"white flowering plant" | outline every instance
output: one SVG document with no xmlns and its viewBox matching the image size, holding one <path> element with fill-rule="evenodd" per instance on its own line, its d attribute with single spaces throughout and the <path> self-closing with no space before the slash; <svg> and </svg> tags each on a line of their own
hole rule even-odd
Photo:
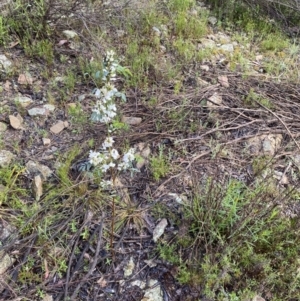
<svg viewBox="0 0 300 301">
<path fill-rule="evenodd" d="M 91 116 L 92 121 L 97 122 L 101 122 L 107 124 L 111 123 L 117 115 L 117 110 L 115 102 L 115 99 L 118 98 L 125 102 L 126 101 L 126 97 L 124 93 L 118 91 L 116 87 L 112 84 L 116 79 L 116 74 L 119 73 L 126 76 L 132 75 L 127 68 L 120 66 L 118 61 L 115 57 L 115 53 L 111 50 L 107 51 L 106 55 L 103 61 L 103 70 L 95 72 L 95 78 L 98 79 L 101 77 L 103 84 L 102 88 L 96 88 L 92 91 L 97 100 Z"/>
<path fill-rule="evenodd" d="M 107 52 L 103 62 L 103 68 L 102 72 L 96 72 L 96 76 L 102 76 L 103 84 L 101 88 L 95 88 L 93 91 L 97 101 L 92 111 L 91 119 L 96 122 L 100 122 L 108 125 L 108 133 L 112 132 L 111 126 L 117 115 L 117 108 L 115 102 L 115 98 L 120 98 L 124 101 L 126 101 L 126 97 L 124 93 L 119 92 L 112 82 L 116 81 L 116 74 L 120 73 L 126 76 L 131 74 L 127 68 L 120 66 L 118 61 L 115 58 L 115 53 L 111 50 Z M 133 165 L 133 161 L 135 160 L 134 149 L 131 148 L 121 156 L 116 148 L 112 147 L 115 141 L 112 137 L 108 136 L 104 141 L 100 150 L 96 151 L 91 150 L 89 154 L 89 159 L 87 164 L 96 168 L 98 172 L 102 175 L 110 171 L 113 176 L 118 172 L 130 169 L 132 171 L 134 170 Z M 102 180 L 101 185 L 103 188 L 111 185 L 110 181 Z"/>
<path fill-rule="evenodd" d="M 118 150 L 113 147 L 114 141 L 113 137 L 107 137 L 102 144 L 102 147 L 100 151 L 90 151 L 89 156 L 89 162 L 92 166 L 97 167 L 98 171 L 102 174 L 104 174 L 109 171 L 113 170 L 122 171 L 129 169 L 133 170 L 133 164 L 132 164 L 135 159 L 134 152 L 134 148 L 131 148 L 125 153 L 121 156 L 118 151 Z"/>
</svg>

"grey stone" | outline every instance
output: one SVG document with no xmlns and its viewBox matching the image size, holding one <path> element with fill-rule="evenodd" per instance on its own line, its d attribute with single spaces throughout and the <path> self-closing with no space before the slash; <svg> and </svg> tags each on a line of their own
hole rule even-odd
<svg viewBox="0 0 300 301">
<path fill-rule="evenodd" d="M 33 102 L 31 98 L 23 96 L 18 96 L 13 100 L 17 103 L 21 105 L 21 107 L 25 108 Z"/>
<path fill-rule="evenodd" d="M 4 254 L 2 250 L 0 253 L 0 275 L 4 274 L 7 269 L 14 263 L 15 259 L 11 258 L 8 254 Z"/>
<path fill-rule="evenodd" d="M 86 96 L 87 95 L 83 94 L 78 96 L 78 101 L 80 102 L 84 100 Z"/>
<path fill-rule="evenodd" d="M 73 39 L 79 35 L 74 31 L 70 30 L 64 30 L 63 33 L 66 37 L 67 38 L 69 39 Z"/>
<path fill-rule="evenodd" d="M 204 38 L 200 40 L 201 43 L 203 47 L 208 48 L 212 48 L 216 47 L 216 45 L 215 41 L 214 41 L 210 39 Z"/>
<path fill-rule="evenodd" d="M 158 240 L 163 234 L 168 223 L 166 218 L 163 218 L 156 226 L 154 230 L 153 231 L 153 241 L 155 242 L 159 241 Z"/>
<path fill-rule="evenodd" d="M 234 50 L 234 48 L 233 44 L 223 44 L 225 45 L 221 45 L 220 48 L 221 49 L 224 51 L 231 52 L 235 51 Z"/>
<path fill-rule="evenodd" d="M 164 300 L 163 295 L 163 293 L 160 285 L 159 285 L 157 280 L 150 279 L 149 284 L 148 283 L 149 287 L 145 292 L 144 297 L 142 300 L 153 301 L 162 301 Z"/>
<path fill-rule="evenodd" d="M 214 25 L 218 22 L 217 18 L 213 16 L 212 16 L 207 19 L 209 24 Z"/>
<path fill-rule="evenodd" d="M 132 275 L 135 267 L 135 264 L 133 260 L 133 256 L 132 258 L 131 256 L 127 264 L 125 265 L 124 270 L 124 277 L 128 277 Z"/>
<path fill-rule="evenodd" d="M 42 115 L 40 116 L 47 115 L 48 111 L 46 108 L 42 107 L 43 108 L 39 107 L 36 107 L 28 110 L 28 114 L 31 116 L 35 116 Z"/>
<path fill-rule="evenodd" d="M 29 160 L 26 164 L 26 169 L 28 173 L 34 175 L 34 176 L 40 174 L 42 175 L 43 180 L 45 180 L 52 175 L 52 170 L 48 167 L 39 163 Z"/>
<path fill-rule="evenodd" d="M 2 122 L 0 122 L 0 133 L 3 132 L 5 132 L 7 130 L 7 126 L 6 123 Z"/>
<path fill-rule="evenodd" d="M 10 71 L 10 68 L 12 64 L 13 63 L 9 60 L 8 59 L 5 55 L 0 55 L 0 68 L 5 71 L 7 72 Z"/>
<path fill-rule="evenodd" d="M 160 36 L 161 35 L 161 31 L 156 27 L 152 27 L 152 29 L 154 33 L 156 36 Z"/>
<path fill-rule="evenodd" d="M 0 150 L 0 167 L 5 167 L 9 165 L 13 158 L 15 158 L 15 155 L 9 151 L 4 150 Z"/>
<path fill-rule="evenodd" d="M 55 110 L 55 106 L 51 104 L 46 104 L 42 106 L 44 107 L 42 108 L 44 108 L 49 111 L 53 112 Z"/>
<path fill-rule="evenodd" d="M 42 180 L 42 179 L 41 175 L 36 175 L 33 180 L 32 185 L 32 189 L 34 196 L 35 200 L 38 201 L 39 201 L 43 193 Z"/>
</svg>

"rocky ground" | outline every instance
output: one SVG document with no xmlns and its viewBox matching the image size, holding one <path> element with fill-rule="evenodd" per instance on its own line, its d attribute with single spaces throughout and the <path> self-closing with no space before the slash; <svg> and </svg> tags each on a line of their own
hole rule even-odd
<svg viewBox="0 0 300 301">
<path fill-rule="evenodd" d="M 286 218 L 299 216 L 298 192 L 300 161 L 299 118 L 300 114 L 299 65 L 300 56 L 299 47 L 292 50 L 287 46 L 271 52 L 247 41 L 247 36 L 223 29 L 217 25 L 218 19 L 211 15 L 207 18 L 206 33 L 192 45 L 203 58 L 191 58 L 186 50 L 182 55 L 170 47 L 170 42 L 176 34 L 168 23 L 150 27 L 149 37 L 158 60 L 145 66 L 142 59 L 136 64 L 144 70 L 143 77 L 134 82 L 119 74 L 115 85 L 126 94 L 127 102 L 118 102 L 117 130 L 113 134 L 116 146 L 120 152 L 129 146 L 134 148 L 136 153 L 135 172 L 111 173 L 105 176 L 105 180 L 114 179 L 114 188 L 101 188 L 101 180 L 94 171 L 85 169 L 90 151 L 99 149 L 107 135 L 107 125 L 90 121 L 90 116 L 96 100 L 93 90 L 97 86 L 87 66 L 81 67 L 82 62 L 98 61 L 113 46 L 117 54 L 124 57 L 123 63 L 135 76 L 136 69 L 127 62 L 126 49 L 131 34 L 125 26 L 110 34 L 119 41 L 114 44 L 104 35 L 88 44 L 83 33 L 69 28 L 56 33 L 53 61 L 26 54 L 17 36 L 13 36 L 11 43 L 0 48 L 1 90 L 0 124 L 1 226 L 2 257 L 0 267 L 0 300 L 218 300 L 208 297 L 197 281 L 182 282 L 181 261 L 188 261 L 197 247 L 193 244 L 180 248 L 177 263 L 173 263 L 162 250 L 166 245 L 171 246 L 178 237 L 189 236 L 189 220 L 184 214 L 184 206 L 190 206 L 195 188 L 206 183 L 207 178 L 212 177 L 219 183 L 225 183 L 230 177 L 252 188 L 259 181 L 268 183 L 269 187 L 267 200 L 271 206 L 280 203 L 281 213 Z M 268 287 L 261 287 L 252 300 L 272 300 L 273 291 Z M 199 11 L 207 10 L 203 3 L 188 10 L 189 16 L 199 16 Z M 292 190 L 298 195 L 286 203 L 283 197 Z M 106 33 L 114 29 L 112 20 L 106 28 Z M 229 298 L 221 300 L 247 300 Z M 150 14 L 147 22 L 152 25 Z"/>
</svg>

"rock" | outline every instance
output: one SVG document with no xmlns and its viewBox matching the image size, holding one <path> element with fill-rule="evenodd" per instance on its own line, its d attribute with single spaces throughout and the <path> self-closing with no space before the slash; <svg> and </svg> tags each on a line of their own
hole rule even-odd
<svg viewBox="0 0 300 301">
<path fill-rule="evenodd" d="M 215 48 L 216 46 L 216 45 L 215 41 L 214 41 L 210 39 L 204 38 L 200 40 L 201 44 L 204 48 Z"/>
<path fill-rule="evenodd" d="M 157 241 L 163 234 L 168 223 L 166 218 L 163 218 L 156 226 L 154 230 L 153 231 L 153 241 L 156 242 L 157 242 Z"/>
<path fill-rule="evenodd" d="M 49 112 L 45 107 L 36 107 L 28 110 L 28 114 L 31 116 L 36 116 L 40 115 L 44 116 L 42 115 L 46 116 Z"/>
<path fill-rule="evenodd" d="M 218 21 L 216 17 L 212 16 L 207 19 L 207 20 L 209 24 L 213 25 L 217 24 Z"/>
<path fill-rule="evenodd" d="M 270 134 L 268 135 L 263 135 L 254 137 L 249 139 L 248 142 L 248 146 L 250 150 L 250 152 L 254 155 L 263 155 L 261 154 L 273 156 L 279 148 L 281 144 L 282 140 L 282 135 L 280 134 Z"/>
<path fill-rule="evenodd" d="M 133 260 L 133 257 L 130 257 L 129 261 L 124 268 L 124 277 L 128 277 L 132 275 L 135 267 L 135 264 Z"/>
<path fill-rule="evenodd" d="M 131 282 L 130 285 L 131 286 L 136 286 L 142 289 L 144 289 L 146 287 L 146 283 L 143 281 L 139 280 L 135 280 Z"/>
<path fill-rule="evenodd" d="M 0 122 L 0 133 L 5 132 L 7 129 L 7 127 L 6 123 L 2 122 Z"/>
<path fill-rule="evenodd" d="M 261 61 L 263 59 L 263 55 L 257 55 L 255 58 L 256 61 Z"/>
<path fill-rule="evenodd" d="M 55 110 L 55 106 L 51 104 L 46 104 L 42 106 L 44 107 L 42 108 L 44 108 L 49 111 L 52 112 Z"/>
<path fill-rule="evenodd" d="M 30 160 L 26 164 L 26 169 L 29 174 L 31 174 L 35 175 L 40 174 L 42 175 L 42 179 L 45 180 L 49 177 L 51 176 L 52 172 L 50 168 L 46 166 Z"/>
<path fill-rule="evenodd" d="M 29 74 L 31 73 L 23 73 L 25 74 L 20 74 L 18 78 L 18 83 L 21 85 L 32 85 L 33 83 L 33 79 L 31 75 Z"/>
<path fill-rule="evenodd" d="M 160 285 L 159 285 L 157 280 L 150 279 L 149 283 L 149 287 L 145 292 L 143 299 L 140 301 L 163 301 L 163 293 Z"/>
<path fill-rule="evenodd" d="M 13 158 L 15 158 L 15 155 L 9 151 L 4 150 L 0 150 L 0 167 L 4 167 L 8 166 Z"/>
<path fill-rule="evenodd" d="M 198 86 L 202 87 L 206 87 L 210 85 L 210 83 L 208 83 L 208 82 L 204 80 L 199 77 L 197 77 L 196 80 Z"/>
<path fill-rule="evenodd" d="M 300 168 L 300 154 L 296 154 L 296 155 L 291 157 L 294 163 L 299 170 Z"/>
<path fill-rule="evenodd" d="M 83 101 L 86 97 L 86 96 L 87 95 L 83 94 L 78 96 L 78 100 L 79 102 Z"/>
<path fill-rule="evenodd" d="M 280 146 L 283 138 L 281 134 L 269 134 L 263 139 L 262 146 L 264 154 L 267 155 L 273 156 Z"/>
<path fill-rule="evenodd" d="M 275 170 L 273 176 L 273 177 L 279 181 L 280 181 L 279 184 L 284 185 L 290 184 L 289 183 L 288 177 L 282 172 L 278 171 Z"/>
<path fill-rule="evenodd" d="M 150 260 L 144 260 L 145 263 L 151 268 L 156 267 L 157 266 L 157 262 L 153 259 L 148 259 Z"/>
<path fill-rule="evenodd" d="M 15 103 L 20 104 L 21 107 L 25 108 L 31 104 L 33 102 L 31 98 L 23 96 L 19 96 L 14 99 Z"/>
<path fill-rule="evenodd" d="M 138 117 L 129 117 L 123 116 L 122 118 L 122 122 L 123 122 L 129 125 L 137 125 L 141 123 L 142 122 L 142 118 Z"/>
<path fill-rule="evenodd" d="M 166 53 L 167 49 L 165 46 L 161 45 L 159 47 L 161 52 L 164 53 Z"/>
<path fill-rule="evenodd" d="M 259 155 L 261 151 L 261 138 L 258 136 L 248 139 L 248 147 L 250 151 L 251 154 L 254 155 Z"/>
<path fill-rule="evenodd" d="M 201 64 L 200 69 L 204 71 L 209 71 L 209 69 L 210 69 L 208 65 L 202 65 Z"/>
<path fill-rule="evenodd" d="M 168 35 L 168 26 L 164 24 L 163 23 L 160 27 L 162 31 L 162 35 L 165 37 L 169 36 Z"/>
<path fill-rule="evenodd" d="M 221 85 L 222 86 L 226 88 L 230 87 L 229 86 L 228 77 L 224 75 L 225 76 L 218 76 L 218 81 Z"/>
<path fill-rule="evenodd" d="M 2 219 L 0 222 L 0 246 L 3 246 L 3 242 L 8 238 L 11 238 L 12 234 L 16 231 L 16 228 L 12 226 L 8 223 Z M 4 189 L 6 189 L 5 186 L 4 187 L 3 185 Z"/>
<path fill-rule="evenodd" d="M 207 99 L 211 101 L 208 101 L 207 103 L 207 107 L 212 108 L 219 107 L 217 106 L 221 105 L 222 101 L 222 97 L 223 96 L 219 95 L 216 91 L 212 96 Z"/>
<path fill-rule="evenodd" d="M 223 44 L 229 44 L 231 42 L 231 38 L 225 34 L 219 32 L 217 36 L 220 43 Z"/>
<path fill-rule="evenodd" d="M 0 276 L 5 273 L 8 268 L 14 263 L 15 259 L 11 258 L 8 254 L 4 254 L 3 251 L 0 251 Z"/>
<path fill-rule="evenodd" d="M 11 82 L 7 80 L 6 80 L 4 84 L 3 85 L 4 90 L 8 92 L 11 91 Z"/>
<path fill-rule="evenodd" d="M 157 37 L 161 36 L 161 31 L 156 27 L 152 27 L 152 31 L 154 32 L 154 35 L 159 36 Z"/>
<path fill-rule="evenodd" d="M 190 11 L 190 15 L 194 16 L 198 16 L 198 12 L 197 9 L 193 9 Z"/>
<path fill-rule="evenodd" d="M 121 38 L 125 36 L 126 32 L 123 30 L 117 30 L 116 33 L 118 38 Z"/>
<path fill-rule="evenodd" d="M 151 150 L 149 146 L 148 145 L 146 146 L 142 149 L 140 153 L 142 157 L 146 159 L 150 156 L 151 152 Z"/>
<path fill-rule="evenodd" d="M 45 145 L 50 145 L 51 141 L 49 138 L 43 138 L 42 137 L 43 145 L 47 146 Z"/>
<path fill-rule="evenodd" d="M 186 196 L 184 195 L 179 195 L 176 193 L 169 193 L 167 194 L 175 200 L 175 202 L 176 202 L 181 205 L 188 204 L 188 200 Z"/>
<path fill-rule="evenodd" d="M 15 129 L 23 129 L 22 125 L 23 119 L 19 114 L 17 116 L 9 115 L 10 125 Z"/>
<path fill-rule="evenodd" d="M 137 153 L 136 151 L 137 159 L 136 168 L 139 169 L 140 169 L 146 165 L 148 161 L 148 157 L 150 156 L 151 152 L 151 150 L 149 146 L 142 142 L 138 144 L 136 148 L 137 148 Z"/>
<path fill-rule="evenodd" d="M 58 76 L 54 78 L 54 82 L 59 83 L 63 83 L 65 80 L 65 78 L 60 76 Z"/>
<path fill-rule="evenodd" d="M 11 61 L 9 61 L 5 55 L 0 55 L 0 68 L 6 72 L 9 72 L 10 70 L 11 65 L 12 65 Z"/>
<path fill-rule="evenodd" d="M 232 52 L 234 51 L 234 47 L 233 44 L 224 44 L 220 46 L 220 49 L 227 52 Z"/>
<path fill-rule="evenodd" d="M 68 122 L 59 120 L 59 121 L 50 128 L 50 131 L 55 134 L 57 134 L 61 132 L 64 128 L 68 127 Z"/>
<path fill-rule="evenodd" d="M 62 33 L 65 35 L 67 39 L 73 39 L 79 35 L 74 31 L 72 30 L 64 30 Z"/>
<path fill-rule="evenodd" d="M 53 296 L 48 294 L 44 294 L 43 297 L 42 301 L 53 301 Z"/>
<path fill-rule="evenodd" d="M 34 177 L 32 184 L 32 189 L 34 197 L 36 201 L 39 201 L 43 193 L 42 180 L 41 176 L 39 175 L 38 175 Z"/>
</svg>

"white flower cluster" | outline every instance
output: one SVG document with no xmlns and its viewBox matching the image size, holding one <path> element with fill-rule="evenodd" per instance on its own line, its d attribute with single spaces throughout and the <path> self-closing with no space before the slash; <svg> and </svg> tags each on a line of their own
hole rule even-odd
<svg viewBox="0 0 300 301">
<path fill-rule="evenodd" d="M 115 54 L 113 50 L 109 50 L 111 51 L 107 51 L 103 64 L 104 66 L 103 71 L 103 75 L 102 80 L 105 81 L 115 81 L 116 79 L 116 70 L 119 64 L 115 58 Z"/>
<path fill-rule="evenodd" d="M 96 89 L 94 93 L 95 93 L 96 98 L 100 99 L 97 101 L 95 106 L 92 111 L 93 111 L 92 116 L 92 120 L 97 121 L 99 121 L 106 124 L 112 121 L 113 119 L 117 114 L 117 109 L 115 104 L 114 101 L 115 94 L 118 93 L 117 89 L 112 85 L 108 83 L 107 83 L 100 89 Z"/>
<path fill-rule="evenodd" d="M 115 59 L 115 53 L 111 50 L 107 52 L 107 53 L 103 62 L 103 72 L 102 70 L 103 75 L 102 79 L 105 83 L 102 88 L 96 88 L 93 92 L 97 99 L 98 99 L 92 111 L 93 111 L 91 118 L 94 121 L 99 121 L 106 124 L 110 123 L 117 115 L 117 110 L 116 106 L 114 102 L 115 97 L 120 97 L 124 100 L 127 100 L 124 94 L 119 92 L 110 81 L 116 80 L 116 71 L 119 66 L 118 62 Z"/>
<path fill-rule="evenodd" d="M 111 169 L 116 167 L 120 171 L 125 170 L 131 167 L 133 162 L 135 158 L 134 153 L 134 149 L 132 148 L 126 153 L 124 154 L 122 158 L 117 150 L 113 148 L 114 141 L 112 137 L 107 137 L 102 144 L 102 148 L 101 152 L 90 151 L 89 158 L 89 162 L 94 166 L 99 166 L 102 173 L 104 173 Z"/>
</svg>

